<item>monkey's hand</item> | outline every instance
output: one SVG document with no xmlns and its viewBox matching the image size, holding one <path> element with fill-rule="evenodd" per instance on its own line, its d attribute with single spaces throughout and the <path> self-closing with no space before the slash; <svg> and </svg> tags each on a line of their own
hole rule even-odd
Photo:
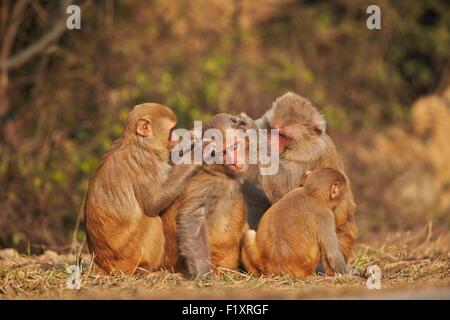
<svg viewBox="0 0 450 320">
<path fill-rule="evenodd" d="M 192 135 L 190 144 L 189 144 L 182 149 L 180 153 L 184 159 L 185 157 L 189 158 L 190 157 L 192 161 L 193 153 L 196 149 L 203 150 L 210 144 L 214 144 L 214 140 L 210 139 L 199 138 Z"/>
<path fill-rule="evenodd" d="M 257 128 L 255 124 L 253 119 L 248 116 L 245 112 L 243 112 L 238 115 L 234 116 L 231 118 L 235 125 L 233 126 L 237 129 L 241 129 L 246 130 L 251 128 L 255 129 Z"/>
<path fill-rule="evenodd" d="M 182 163 L 191 163 L 195 166 L 200 167 L 204 162 L 208 162 L 212 157 L 210 156 L 203 159 L 204 154 L 210 155 L 211 153 L 205 151 L 210 150 L 216 150 L 216 144 L 213 139 L 203 138 L 199 138 L 192 136 L 191 144 L 183 149 L 182 149 L 181 153 L 182 157 Z M 201 163 L 195 160 L 195 156 L 196 154 L 200 155 L 202 160 Z M 188 159 L 188 161 L 185 160 Z"/>
</svg>

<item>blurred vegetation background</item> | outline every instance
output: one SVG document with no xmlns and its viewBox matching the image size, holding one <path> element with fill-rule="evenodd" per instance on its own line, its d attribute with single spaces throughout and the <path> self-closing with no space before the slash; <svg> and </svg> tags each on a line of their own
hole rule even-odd
<svg viewBox="0 0 450 320">
<path fill-rule="evenodd" d="M 253 117 L 260 117 L 276 97 L 289 90 L 310 98 L 326 117 L 328 129 L 345 161 L 359 206 L 357 218 L 362 240 L 394 230 L 416 229 L 431 221 L 438 228 L 450 229 L 450 61 L 450 3 L 446 1 L 371 1 L 213 0 L 168 1 L 162 0 L 136 1 L 129 0 L 73 1 L 81 7 L 81 30 L 67 30 L 64 26 L 66 1 L 1 0 L 0 11 L 0 247 L 16 247 L 21 250 L 38 251 L 45 247 L 64 249 L 74 237 L 82 240 L 84 231 L 72 235 L 87 183 L 101 156 L 121 133 L 123 122 L 132 106 L 144 102 L 159 102 L 171 106 L 178 115 L 180 126 L 191 127 L 193 119 L 204 119 L 217 112 L 246 112 Z M 371 3 L 381 6 L 382 30 L 366 29 L 366 9 Z"/>
</svg>

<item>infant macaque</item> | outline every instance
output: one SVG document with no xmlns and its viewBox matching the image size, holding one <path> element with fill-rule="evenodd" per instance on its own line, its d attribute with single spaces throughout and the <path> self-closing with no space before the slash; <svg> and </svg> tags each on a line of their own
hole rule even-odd
<svg viewBox="0 0 450 320">
<path fill-rule="evenodd" d="M 262 218 L 257 232 L 253 230 L 247 231 L 244 237 L 241 256 L 244 267 L 250 272 L 275 275 L 288 274 L 298 277 L 304 277 L 312 274 L 320 263 L 327 274 L 333 275 L 337 272 L 343 274 L 351 272 L 340 249 L 336 231 L 334 210 L 345 197 L 347 190 L 346 178 L 339 172 L 330 168 L 324 168 L 311 172 L 307 172 L 302 178 L 301 187 L 292 190 L 278 201 L 266 212 Z"/>
</svg>

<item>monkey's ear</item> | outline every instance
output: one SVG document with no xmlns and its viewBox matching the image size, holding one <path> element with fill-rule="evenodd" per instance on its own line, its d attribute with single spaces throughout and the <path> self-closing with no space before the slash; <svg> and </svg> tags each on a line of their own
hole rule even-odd
<svg viewBox="0 0 450 320">
<path fill-rule="evenodd" d="M 306 170 L 303 175 L 300 181 L 300 187 L 303 187 L 305 183 L 306 178 L 313 172 L 309 170 Z"/>
<path fill-rule="evenodd" d="M 340 186 L 341 188 L 340 182 L 337 181 L 332 184 L 330 192 L 330 199 L 333 200 L 337 197 L 339 196 L 340 192 Z"/>
<path fill-rule="evenodd" d="M 140 118 L 138 121 L 137 127 L 136 131 L 138 135 L 145 137 L 149 137 L 153 135 L 152 129 L 151 126 L 151 121 L 148 119 L 144 118 Z"/>
</svg>

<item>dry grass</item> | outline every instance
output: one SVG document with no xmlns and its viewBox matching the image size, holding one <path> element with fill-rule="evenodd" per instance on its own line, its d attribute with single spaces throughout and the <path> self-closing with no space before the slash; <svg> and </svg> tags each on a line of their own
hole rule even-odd
<svg viewBox="0 0 450 320">
<path fill-rule="evenodd" d="M 0 262 L 0 299 L 56 298 L 93 299 L 131 298 L 140 299 L 288 299 L 311 298 L 450 298 L 450 232 L 432 235 L 431 228 L 427 228 L 417 233 L 389 234 L 383 241 L 377 240 L 357 246 L 354 257 L 350 263 L 352 267 L 362 272 L 370 265 L 376 264 L 381 268 L 383 276 L 381 290 L 367 290 L 365 276 L 343 276 L 329 277 L 321 275 L 314 275 L 301 280 L 288 276 L 273 277 L 265 276 L 258 277 L 242 272 L 230 270 L 220 270 L 218 274 L 209 275 L 200 282 L 185 281 L 180 275 L 162 271 L 131 276 L 119 274 L 108 277 L 96 275 L 89 270 L 90 258 L 87 254 L 83 256 L 83 265 L 85 270 L 82 275 L 82 290 L 71 290 L 66 287 L 67 276 L 66 266 L 75 262 L 75 255 L 58 255 L 52 251 L 40 256 L 19 256 L 4 250 Z"/>
</svg>

